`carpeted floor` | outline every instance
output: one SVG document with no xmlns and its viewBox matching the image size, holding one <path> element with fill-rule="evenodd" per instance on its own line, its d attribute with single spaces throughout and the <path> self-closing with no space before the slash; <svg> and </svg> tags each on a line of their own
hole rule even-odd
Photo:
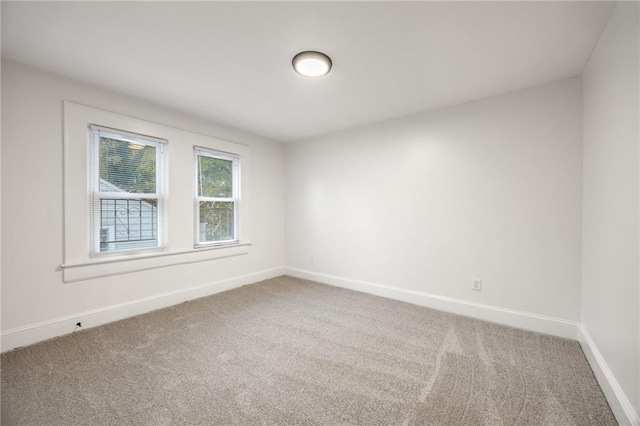
<svg viewBox="0 0 640 426">
<path fill-rule="evenodd" d="M 13 351 L 2 355 L 2 425 L 228 425 L 235 424 L 414 425 L 511 425 L 515 424 L 576 425 L 608 425 L 616 422 L 577 342 L 506 327 L 355 292 L 288 277 L 281 277 Z"/>
</svg>

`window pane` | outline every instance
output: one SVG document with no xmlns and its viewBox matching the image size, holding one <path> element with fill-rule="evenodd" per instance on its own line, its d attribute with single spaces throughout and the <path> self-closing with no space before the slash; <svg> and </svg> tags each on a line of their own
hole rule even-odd
<svg viewBox="0 0 640 426">
<path fill-rule="evenodd" d="M 231 240 L 235 240 L 234 231 L 234 202 L 223 202 L 199 201 L 199 242 L 207 242 Z"/>
<path fill-rule="evenodd" d="M 100 169 L 100 191 L 113 192 L 144 193 L 156 193 L 156 147 L 119 140 L 101 137 L 99 157 Z"/>
<path fill-rule="evenodd" d="M 158 232 L 157 199 L 100 199 L 100 252 L 128 249 L 155 247 L 159 244 L 157 238 Z"/>
<path fill-rule="evenodd" d="M 211 157 L 200 155 L 198 157 L 199 180 L 198 185 L 199 196 L 215 198 L 233 198 L 233 161 L 231 160 Z"/>
</svg>

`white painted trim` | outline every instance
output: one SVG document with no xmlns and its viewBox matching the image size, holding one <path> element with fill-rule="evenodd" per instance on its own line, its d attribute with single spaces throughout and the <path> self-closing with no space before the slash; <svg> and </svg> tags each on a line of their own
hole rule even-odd
<svg viewBox="0 0 640 426">
<path fill-rule="evenodd" d="M 495 306 L 477 303 L 464 300 L 380 284 L 344 278 L 291 267 L 284 267 L 287 275 L 384 297 L 470 317 L 523 329 L 529 330 L 574 340 L 578 339 L 580 322 L 541 315 Z"/>
<path fill-rule="evenodd" d="M 125 257 L 106 257 L 100 260 L 70 264 L 64 264 L 60 266 L 63 272 L 63 283 L 69 283 L 130 273 L 139 272 L 179 265 L 192 264 L 196 263 L 249 254 L 251 243 L 244 243 L 201 249 L 189 250 L 177 252 L 166 252 Z"/>
<path fill-rule="evenodd" d="M 640 418 L 634 409 L 630 401 L 627 397 L 613 373 L 583 324 L 581 324 L 579 329 L 580 333 L 580 342 L 586 357 L 603 392 L 617 420 L 620 425 L 640 425 Z"/>
<path fill-rule="evenodd" d="M 82 329 L 94 327 L 181 303 L 185 301 L 196 299 L 279 276 L 284 275 L 284 267 L 278 267 L 234 277 L 227 279 L 149 297 L 80 313 L 51 320 L 3 331 L 0 335 L 2 352 L 67 334 L 74 331 L 77 322 L 82 322 Z"/>
</svg>

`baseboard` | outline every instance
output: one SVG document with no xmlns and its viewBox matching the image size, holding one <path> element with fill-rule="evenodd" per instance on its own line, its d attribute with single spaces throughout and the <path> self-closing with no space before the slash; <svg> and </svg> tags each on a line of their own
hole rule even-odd
<svg viewBox="0 0 640 426">
<path fill-rule="evenodd" d="M 0 335 L 1 343 L 1 351 L 5 352 L 13 349 L 71 333 L 75 330 L 77 322 L 82 322 L 82 329 L 90 328 L 178 304 L 187 301 L 207 296 L 282 275 L 284 275 L 284 267 L 277 267 L 188 288 L 166 293 L 128 302 L 34 324 L 3 331 Z"/>
<path fill-rule="evenodd" d="M 640 425 L 640 418 L 618 382 L 598 348 L 583 324 L 580 327 L 580 343 L 587 359 L 619 424 L 622 425 Z"/>
<path fill-rule="evenodd" d="M 580 322 L 551 317 L 494 306 L 476 303 L 454 298 L 374 283 L 344 278 L 291 267 L 284 267 L 287 275 L 362 292 L 423 306 L 439 310 L 515 327 L 571 339 L 578 340 Z"/>
</svg>

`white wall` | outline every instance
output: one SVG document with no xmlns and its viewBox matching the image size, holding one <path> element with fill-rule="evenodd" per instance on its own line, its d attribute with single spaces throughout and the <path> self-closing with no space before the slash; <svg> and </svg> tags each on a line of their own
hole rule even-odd
<svg viewBox="0 0 640 426">
<path fill-rule="evenodd" d="M 584 72 L 581 97 L 580 79 L 572 79 L 450 108 L 397 119 L 287 145 L 248 134 L 145 102 L 12 62 L 2 63 L 2 318 L 2 335 L 36 329 L 58 321 L 64 333 L 83 313 L 99 311 L 211 283 L 280 273 L 284 257 L 289 269 L 317 277 L 328 276 L 370 284 L 380 284 L 406 290 L 412 298 L 425 294 L 582 323 L 593 349 L 619 388 L 607 396 L 625 401 L 633 411 L 640 412 L 640 205 L 640 159 L 638 119 L 638 3 L 622 3 L 617 7 Z M 66 284 L 61 280 L 62 240 L 62 100 L 68 100 L 167 125 L 250 145 L 251 149 L 251 224 L 253 245 L 249 255 Z M 483 292 L 470 291 L 472 276 L 484 279 Z"/>
<path fill-rule="evenodd" d="M 581 92 L 579 79 L 573 79 L 442 110 L 384 122 L 287 145 L 287 170 L 286 265 L 293 269 L 368 282 L 575 321 L 580 319 L 581 169 Z M 483 292 L 471 291 L 472 276 L 484 279 Z"/>
<path fill-rule="evenodd" d="M 636 412 L 640 414 L 640 366 L 639 221 L 639 122 L 638 3 L 619 3 L 616 8 L 588 63 L 583 76 L 584 110 L 583 114 L 584 154 L 582 293 L 582 319 L 584 327 Z"/>
<path fill-rule="evenodd" d="M 269 274 L 281 275 L 284 253 L 284 171 L 283 144 L 248 134 L 145 102 L 12 62 L 3 61 L 2 68 L 2 238 L 2 319 L 3 343 L 13 331 L 29 332 L 34 324 L 47 328 L 47 323 L 61 319 L 62 332 L 70 332 L 76 315 L 116 305 L 131 313 L 128 303 L 145 299 L 146 306 L 159 307 L 148 301 L 159 295 L 169 294 L 174 304 L 179 291 L 209 283 L 233 280 L 239 276 L 258 279 Z M 252 247 L 248 255 L 172 267 L 74 283 L 63 283 L 59 266 L 62 261 L 63 237 L 62 100 L 68 100 L 138 118 L 249 145 L 251 150 L 251 172 L 250 181 L 252 197 L 250 219 Z M 118 315 L 94 320 L 115 320 Z M 91 326 L 92 317 L 88 316 L 86 326 Z M 51 337 L 44 333 L 39 337 Z"/>
</svg>

